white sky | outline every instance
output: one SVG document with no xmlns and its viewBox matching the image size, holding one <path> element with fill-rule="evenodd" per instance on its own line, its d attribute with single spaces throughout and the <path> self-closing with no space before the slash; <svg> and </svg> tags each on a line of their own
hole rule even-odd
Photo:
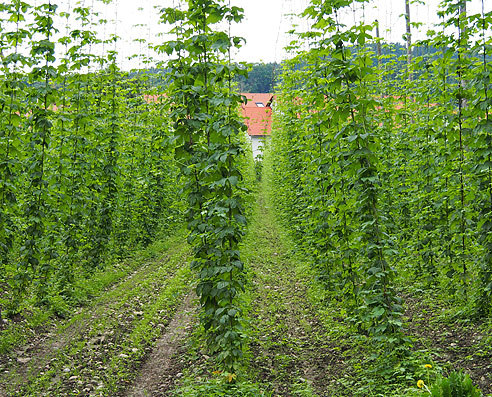
<svg viewBox="0 0 492 397">
<path fill-rule="evenodd" d="M 292 25 L 296 23 L 298 31 L 306 31 L 309 22 L 291 15 L 301 13 L 309 4 L 309 0 L 230 0 L 232 5 L 243 7 L 245 11 L 245 17 L 242 23 L 232 27 L 232 34 L 246 38 L 247 42 L 234 57 L 234 61 L 261 62 L 280 62 L 288 56 L 283 49 L 292 39 L 286 32 L 292 29 Z M 135 43 L 135 39 L 145 39 L 154 45 L 170 39 L 164 35 L 169 26 L 159 24 L 159 10 L 164 7 L 173 7 L 180 0 L 114 0 L 108 5 L 104 5 L 101 0 L 51 0 L 60 5 L 60 11 L 72 9 L 78 4 L 85 7 L 92 7 L 100 12 L 100 18 L 113 21 L 100 29 L 100 37 L 115 33 L 122 39 L 115 47 L 119 54 L 120 62 L 125 69 L 141 66 L 138 60 L 128 61 L 128 57 L 133 54 L 140 53 L 151 55 L 145 44 Z M 346 11 L 341 20 L 348 25 L 363 21 L 369 24 L 378 19 L 380 23 L 380 33 L 386 42 L 403 42 L 402 38 L 405 28 L 404 14 L 405 10 L 405 0 L 373 0 L 362 8 L 357 2 L 358 9 Z M 422 22 L 421 32 L 426 32 L 429 26 L 437 22 L 437 6 L 440 0 L 425 0 L 425 6 L 414 2 L 411 6 L 411 18 L 413 22 Z M 469 14 L 481 12 L 481 0 L 470 0 L 467 5 Z M 424 33 L 419 34 L 415 29 L 411 32 L 414 40 L 425 37 Z M 492 10 L 492 0 L 485 0 L 486 12 Z M 40 4 L 46 0 L 30 0 L 31 4 Z M 60 25 L 60 34 L 64 33 L 64 25 Z M 72 23 L 69 29 L 75 28 Z"/>
<path fill-rule="evenodd" d="M 309 0 L 231 0 L 231 4 L 244 8 L 245 17 L 242 23 L 232 27 L 232 34 L 246 38 L 247 42 L 234 57 L 236 61 L 259 62 L 279 62 L 286 58 L 287 54 L 283 49 L 292 39 L 286 32 L 292 29 L 292 24 L 297 24 L 297 30 L 305 31 L 308 26 L 308 22 L 291 15 L 301 13 L 309 4 Z M 405 21 L 403 15 L 405 11 L 405 0 L 373 0 L 364 6 L 364 11 L 358 3 L 356 10 L 347 11 L 342 19 L 347 24 L 363 21 L 371 23 L 378 18 L 380 25 L 380 35 L 388 42 L 403 42 L 402 36 L 405 32 Z M 118 4 L 118 23 L 120 34 L 126 41 L 138 35 L 147 36 L 153 36 L 155 32 L 165 31 L 166 26 L 158 26 L 156 22 L 158 14 L 154 6 L 163 7 L 173 6 L 173 0 L 113 0 L 113 4 Z M 438 22 L 437 11 L 439 0 L 426 0 L 424 6 L 415 2 L 411 5 L 411 18 L 413 22 L 423 22 L 420 33 L 413 28 L 412 34 L 414 40 L 424 38 L 428 28 Z M 481 13 L 481 0 L 469 0 L 467 13 Z M 492 0 L 485 0 L 485 12 L 492 10 Z M 136 22 L 148 24 L 142 28 L 131 28 Z M 128 50 L 135 46 L 125 45 L 123 49 Z M 137 11 L 138 7 L 144 7 L 145 11 Z"/>
</svg>

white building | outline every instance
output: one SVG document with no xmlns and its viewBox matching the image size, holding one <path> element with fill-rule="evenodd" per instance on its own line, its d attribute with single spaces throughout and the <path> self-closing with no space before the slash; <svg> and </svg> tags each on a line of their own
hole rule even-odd
<svg viewBox="0 0 492 397">
<path fill-rule="evenodd" d="M 270 138 L 271 131 L 273 95 L 268 93 L 246 93 L 242 95 L 247 97 L 248 101 L 246 104 L 242 104 L 242 111 L 245 118 L 245 123 L 248 128 L 248 134 L 250 138 L 253 152 L 253 157 L 256 158 L 261 152 L 260 148 L 265 140 Z"/>
</svg>

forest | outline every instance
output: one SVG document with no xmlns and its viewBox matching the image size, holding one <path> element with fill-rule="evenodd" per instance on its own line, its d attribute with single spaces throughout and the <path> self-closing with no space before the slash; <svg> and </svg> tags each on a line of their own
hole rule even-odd
<svg viewBox="0 0 492 397">
<path fill-rule="evenodd" d="M 231 27 L 244 21 L 244 9 L 224 0 L 179 0 L 158 8 L 159 26 L 165 31 L 157 44 L 144 39 L 151 27 L 134 27 L 139 50 L 126 64 L 119 55 L 124 45 L 108 19 L 115 3 L 109 0 L 78 1 L 0 1 L 0 396 L 492 396 L 492 10 L 485 0 L 442 0 L 438 7 L 438 22 L 416 41 L 411 34 L 423 25 L 410 14 L 418 2 L 405 1 L 403 43 L 390 43 L 376 20 L 364 19 L 348 23 L 342 16 L 375 4 L 365 0 L 311 0 L 299 16 L 309 27 L 306 31 L 293 29 L 286 60 L 268 63 L 235 62 L 232 54 L 244 45 L 244 38 L 231 35 Z M 260 159 L 254 160 L 242 110 L 248 92 L 274 94 L 271 136 Z"/>
</svg>

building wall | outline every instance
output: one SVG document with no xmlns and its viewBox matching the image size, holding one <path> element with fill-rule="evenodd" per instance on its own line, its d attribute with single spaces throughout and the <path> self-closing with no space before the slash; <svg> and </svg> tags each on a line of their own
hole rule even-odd
<svg viewBox="0 0 492 397">
<path fill-rule="evenodd" d="M 256 158 L 261 152 L 260 148 L 262 147 L 265 140 L 270 138 L 270 136 L 261 136 L 253 135 L 255 136 L 250 136 L 251 144 L 252 146 L 253 158 Z"/>
</svg>

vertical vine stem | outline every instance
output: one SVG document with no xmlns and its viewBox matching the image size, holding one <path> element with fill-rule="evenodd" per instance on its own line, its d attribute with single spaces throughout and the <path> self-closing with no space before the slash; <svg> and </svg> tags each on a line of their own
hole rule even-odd
<svg viewBox="0 0 492 397">
<path fill-rule="evenodd" d="M 242 100 L 241 96 L 231 91 L 231 77 L 245 72 L 239 67 L 230 63 L 230 49 L 240 45 L 241 39 L 213 28 L 221 21 L 238 22 L 242 19 L 242 8 L 225 6 L 222 1 L 208 0 L 189 0 L 185 11 L 169 8 L 162 10 L 162 19 L 173 26 L 172 30 L 176 35 L 176 39 L 165 44 L 157 49 L 170 55 L 174 53 L 178 57 L 168 63 L 172 77 L 169 97 L 175 134 L 176 158 L 181 163 L 181 173 L 186 179 L 185 186 L 188 196 L 188 227 L 190 231 L 189 241 L 193 245 L 195 258 L 191 264 L 198 274 L 197 292 L 202 306 L 201 321 L 206 330 L 211 351 L 217 354 L 218 361 L 225 371 L 232 373 L 238 369 L 242 353 L 243 334 L 241 324 L 241 310 L 238 300 L 239 293 L 244 289 L 244 267 L 239 255 L 238 245 L 241 240 L 246 220 L 243 213 L 243 199 L 244 189 L 241 185 L 240 159 L 244 152 L 241 141 L 241 135 L 245 128 L 236 111 Z M 180 56 L 182 51 L 187 53 L 187 57 Z"/>
</svg>

